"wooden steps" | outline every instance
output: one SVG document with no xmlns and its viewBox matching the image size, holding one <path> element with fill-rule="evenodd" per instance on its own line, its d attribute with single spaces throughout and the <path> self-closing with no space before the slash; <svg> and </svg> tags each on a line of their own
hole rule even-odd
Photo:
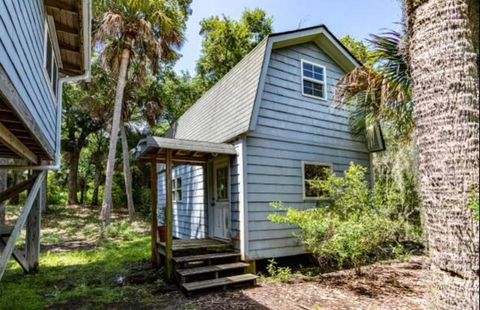
<svg viewBox="0 0 480 310">
<path fill-rule="evenodd" d="M 205 266 L 193 268 L 181 269 L 177 270 L 178 274 L 184 277 L 189 276 L 206 273 L 218 272 L 236 269 L 245 268 L 249 266 L 247 263 L 239 262 L 234 263 L 224 264 L 209 266 Z"/>
<path fill-rule="evenodd" d="M 176 264 L 183 263 L 199 261 L 210 261 L 219 259 L 232 258 L 240 258 L 240 254 L 238 253 L 232 252 L 229 252 L 225 253 L 214 253 L 210 254 L 194 255 L 188 256 L 174 257 L 173 260 Z"/>
<path fill-rule="evenodd" d="M 222 287 L 223 288 L 228 286 L 244 284 L 254 284 L 258 276 L 251 274 L 241 274 L 237 275 L 220 278 L 194 282 L 186 283 L 182 284 L 182 288 L 188 293 L 190 293 L 201 290 L 212 288 Z"/>
<path fill-rule="evenodd" d="M 229 252 L 233 251 L 233 244 L 211 239 L 189 240 L 183 240 L 178 239 L 174 240 L 172 249 L 173 257 L 196 255 L 205 254 L 216 253 Z M 165 242 L 159 242 L 159 248 L 160 254 L 165 256 Z"/>
<path fill-rule="evenodd" d="M 228 252 L 203 254 L 199 255 L 182 256 L 173 258 L 175 269 L 176 278 L 182 290 L 187 294 L 204 290 L 216 288 L 223 288 L 231 286 L 244 285 L 250 285 L 255 284 L 256 276 L 245 272 L 249 264 L 240 261 L 240 254 L 232 251 Z"/>
</svg>

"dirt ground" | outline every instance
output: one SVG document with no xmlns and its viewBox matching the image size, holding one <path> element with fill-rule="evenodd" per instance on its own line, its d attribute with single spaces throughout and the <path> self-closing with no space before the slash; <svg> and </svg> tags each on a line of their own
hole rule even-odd
<svg viewBox="0 0 480 310">
<path fill-rule="evenodd" d="M 162 271 L 152 269 L 149 262 L 150 255 L 147 223 L 140 221 L 129 224 L 110 237 L 107 245 L 98 246 L 96 242 L 99 227 L 98 210 L 79 206 L 66 206 L 52 209 L 44 218 L 42 232 L 42 252 L 41 273 L 31 279 L 14 270 L 9 271 L 10 275 L 0 285 L 0 292 L 7 290 L 12 294 L 17 292 L 19 296 L 32 295 L 39 307 L 32 307 L 32 301 L 25 301 L 24 305 L 30 305 L 30 309 L 89 309 L 136 310 L 158 309 L 185 310 L 204 309 L 212 310 L 233 309 L 317 310 L 322 309 L 424 309 L 427 286 L 427 262 L 424 257 L 414 256 L 404 261 L 383 262 L 361 268 L 360 275 L 353 270 L 345 270 L 314 276 L 303 276 L 297 273 L 289 283 L 257 282 L 257 286 L 251 288 L 204 293 L 190 297 L 183 295 L 175 285 L 169 285 L 162 281 Z M 15 299 L 8 300 L 12 306 L 4 308 L 0 293 L 0 309 L 19 309 Z M 116 212 L 116 222 L 126 218 L 126 212 Z M 80 284 L 77 277 L 83 278 Z M 72 274 L 72 279 L 65 274 Z"/>
<path fill-rule="evenodd" d="M 297 309 L 301 310 L 314 309 L 425 309 L 424 296 L 427 288 L 426 281 L 425 257 L 412 257 L 406 262 L 400 262 L 380 263 L 362 268 L 362 275 L 357 274 L 352 270 L 347 270 L 325 274 L 320 276 L 295 280 L 291 283 L 280 284 L 259 282 L 257 287 L 237 291 L 213 293 L 194 297 L 190 299 L 191 309 Z"/>
</svg>

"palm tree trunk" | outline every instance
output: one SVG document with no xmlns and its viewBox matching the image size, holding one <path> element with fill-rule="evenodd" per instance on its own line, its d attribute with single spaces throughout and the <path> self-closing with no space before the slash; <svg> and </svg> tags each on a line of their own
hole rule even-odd
<svg viewBox="0 0 480 310">
<path fill-rule="evenodd" d="M 69 190 L 68 203 L 71 204 L 78 204 L 78 199 L 77 195 L 78 191 L 78 170 L 80 153 L 76 150 L 74 150 L 74 151 L 70 153 L 69 168 L 68 183 L 69 181 Z"/>
<path fill-rule="evenodd" d="M 112 192 L 114 168 L 115 162 L 116 148 L 118 140 L 119 129 L 125 84 L 126 84 L 127 73 L 130 57 L 130 41 L 127 37 L 126 46 L 122 53 L 118 79 L 116 93 L 112 125 L 110 135 L 109 150 L 105 175 L 106 177 L 105 182 L 104 195 L 101 212 L 102 228 L 103 232 L 109 224 L 111 219 L 112 201 Z"/>
<path fill-rule="evenodd" d="M 134 219 L 135 212 L 133 200 L 132 189 L 132 181 L 130 165 L 129 160 L 129 153 L 127 137 L 126 133 L 125 126 L 121 126 L 120 130 L 122 143 L 123 162 L 124 174 L 125 186 L 127 198 L 127 204 L 129 216 L 129 219 L 132 220 Z"/>
<path fill-rule="evenodd" d="M 478 0 L 406 0 L 409 22 L 410 44 L 409 50 L 413 83 L 414 115 L 421 199 L 425 210 L 431 268 L 430 269 L 431 281 L 429 296 L 431 307 L 437 309 L 479 309 L 479 222 L 475 220 L 467 206 L 471 198 L 473 188 L 479 183 L 479 141 L 478 44 Z"/>
</svg>

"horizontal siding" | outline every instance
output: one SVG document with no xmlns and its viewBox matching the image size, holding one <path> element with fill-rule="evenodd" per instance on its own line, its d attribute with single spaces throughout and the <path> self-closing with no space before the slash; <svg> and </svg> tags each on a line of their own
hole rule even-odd
<svg viewBox="0 0 480 310">
<path fill-rule="evenodd" d="M 237 156 L 232 156 L 230 161 L 231 185 L 231 238 L 236 250 L 240 251 L 240 196 L 240 185 L 239 162 Z M 240 139 L 237 143 L 241 143 Z"/>
<path fill-rule="evenodd" d="M 30 0 L 20 1 L 6 0 L 0 2 L 0 62 L 12 82 L 15 86 L 20 96 L 25 103 L 46 139 L 48 144 L 54 149 L 55 131 L 55 101 L 50 91 L 50 85 L 44 74 L 44 13 L 42 0 Z"/>
<path fill-rule="evenodd" d="M 183 197 L 182 202 L 174 201 L 173 206 L 173 237 L 181 239 L 195 239 L 206 238 L 208 231 L 207 213 L 204 194 L 204 174 L 203 167 L 199 166 L 193 166 L 186 165 L 182 166 L 178 166 L 173 169 L 173 177 L 182 177 L 182 187 Z M 159 225 L 164 223 L 164 216 L 166 199 L 165 190 L 165 173 L 161 172 L 158 178 L 158 219 Z"/>
<path fill-rule="evenodd" d="M 255 130 L 247 136 L 247 173 L 248 205 L 249 257 L 257 259 L 271 257 L 296 255 L 304 252 L 304 248 L 293 235 L 299 231 L 295 226 L 285 224 L 275 224 L 267 219 L 270 214 L 280 212 L 270 207 L 272 201 L 282 201 L 285 207 L 304 209 L 316 207 L 318 201 L 303 201 L 302 161 L 310 161 L 331 164 L 336 175 L 342 175 L 352 162 L 369 167 L 369 155 L 366 149 L 364 140 L 352 135 L 348 119 L 348 110 L 332 103 L 333 94 L 335 85 L 345 72 L 312 42 L 300 45 L 274 50 L 269 65 Z M 319 100 L 302 95 L 300 59 L 325 65 L 327 72 L 327 100 Z"/>
</svg>

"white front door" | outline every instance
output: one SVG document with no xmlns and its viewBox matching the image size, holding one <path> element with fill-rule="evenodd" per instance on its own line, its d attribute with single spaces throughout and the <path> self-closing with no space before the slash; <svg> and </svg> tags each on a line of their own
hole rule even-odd
<svg viewBox="0 0 480 310">
<path fill-rule="evenodd" d="M 229 187 L 230 183 L 229 167 L 228 160 L 226 161 L 214 162 L 213 167 L 213 192 L 212 199 L 213 221 L 213 237 L 223 239 L 229 239 L 230 219 L 230 191 Z"/>
</svg>

